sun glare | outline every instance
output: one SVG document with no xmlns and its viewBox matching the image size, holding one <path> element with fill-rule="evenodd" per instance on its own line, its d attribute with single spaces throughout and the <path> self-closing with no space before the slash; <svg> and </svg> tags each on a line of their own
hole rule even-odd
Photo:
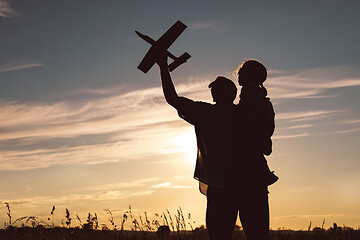
<svg viewBox="0 0 360 240">
<path fill-rule="evenodd" d="M 185 155 L 185 160 L 194 163 L 196 162 L 196 157 L 197 149 L 196 138 L 195 133 L 193 128 L 190 129 L 185 131 L 181 134 L 175 137 L 171 140 L 174 145 L 175 145 L 178 152 L 180 153 L 184 153 Z"/>
</svg>

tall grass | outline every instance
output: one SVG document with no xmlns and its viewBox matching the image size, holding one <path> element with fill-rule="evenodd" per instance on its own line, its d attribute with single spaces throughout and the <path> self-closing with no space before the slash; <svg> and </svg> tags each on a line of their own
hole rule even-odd
<svg viewBox="0 0 360 240">
<path fill-rule="evenodd" d="M 81 219 L 78 213 L 74 214 L 78 223 L 74 224 L 71 212 L 68 208 L 65 208 L 64 218 L 59 219 L 60 223 L 58 227 L 69 228 L 76 227 L 81 229 L 104 230 L 113 230 L 120 231 L 127 230 L 145 232 L 156 232 L 160 226 L 167 226 L 172 231 L 187 231 L 186 225 L 191 226 L 191 230 L 193 230 L 192 224 L 196 223 L 191 219 L 191 214 L 189 213 L 189 222 L 186 222 L 182 209 L 179 207 L 175 214 L 171 214 L 167 208 L 165 212 L 160 214 L 156 213 L 150 219 L 147 212 L 135 216 L 130 204 L 128 208 L 124 213 L 121 219 L 116 220 L 111 210 L 109 209 L 104 209 L 107 216 L 108 224 L 105 223 L 99 224 L 97 213 L 91 213 L 89 212 L 86 219 Z M 16 218 L 14 222 L 11 212 L 10 203 L 5 202 L 7 213 L 8 221 L 3 224 L 5 229 L 20 227 L 38 227 L 40 226 L 48 228 L 52 228 L 56 227 L 54 222 L 55 218 L 55 214 L 56 206 L 52 207 L 49 217 L 47 217 L 47 221 L 35 216 L 24 216 Z M 130 229 L 125 229 L 126 222 L 129 228 Z"/>
<path fill-rule="evenodd" d="M 61 221 L 61 226 L 56 226 L 54 222 L 55 214 L 55 206 L 52 207 L 50 214 L 46 221 L 36 216 L 24 216 L 17 218 L 13 221 L 10 204 L 6 202 L 7 215 L 8 221 L 5 222 L 3 229 L 0 229 L 0 240 L 15 240 L 30 239 L 43 240 L 72 239 L 80 240 L 84 239 L 88 240 L 97 239 L 110 240 L 131 239 L 138 240 L 142 239 L 155 240 L 162 240 L 166 239 L 173 240 L 208 240 L 207 233 L 205 226 L 193 228 L 194 221 L 192 220 L 190 212 L 185 218 L 180 206 L 173 215 L 167 210 L 160 214 L 155 213 L 153 219 L 150 219 L 147 212 L 135 215 L 130 205 L 121 218 L 115 218 L 111 209 L 104 209 L 105 213 L 108 218 L 106 223 L 99 223 L 97 212 L 93 214 L 88 213 L 86 220 L 81 219 L 79 215 L 75 214 L 78 224 L 74 224 L 69 210 L 66 207 L 64 215 L 60 214 L 65 217 Z M 270 230 L 270 240 L 360 240 L 360 229 L 355 229 L 344 226 L 340 227 L 335 223 L 328 229 L 324 228 L 325 222 L 325 218 L 322 223 L 321 227 L 312 227 L 311 221 L 306 231 L 280 230 Z M 234 240 L 246 240 L 245 235 L 240 226 L 236 226 L 233 237 Z M 129 229 L 124 229 L 127 222 Z"/>
</svg>

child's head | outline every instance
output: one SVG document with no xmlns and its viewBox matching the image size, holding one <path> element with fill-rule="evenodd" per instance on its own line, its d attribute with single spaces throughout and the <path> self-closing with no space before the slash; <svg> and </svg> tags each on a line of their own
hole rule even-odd
<svg viewBox="0 0 360 240">
<path fill-rule="evenodd" d="M 236 97 L 237 91 L 236 85 L 235 85 L 233 81 L 229 79 L 222 76 L 218 76 L 215 80 L 216 81 L 211 82 L 208 87 L 211 89 L 211 93 L 213 98 L 213 101 L 217 103 L 233 103 Z"/>
<path fill-rule="evenodd" d="M 237 71 L 239 85 L 241 86 L 248 85 L 259 85 L 263 83 L 266 80 L 267 76 L 267 71 L 264 65 L 259 62 L 259 61 L 252 59 L 248 60 L 246 60 L 239 68 Z"/>
</svg>

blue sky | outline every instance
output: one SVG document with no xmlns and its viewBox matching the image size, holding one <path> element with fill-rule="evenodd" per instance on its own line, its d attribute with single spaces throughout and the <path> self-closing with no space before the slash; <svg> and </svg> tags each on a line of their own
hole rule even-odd
<svg viewBox="0 0 360 240">
<path fill-rule="evenodd" d="M 355 227 L 359 226 L 360 218 L 359 194 L 360 180 L 359 150 L 360 124 L 359 94 L 360 90 L 360 33 L 358 29 L 360 4 L 356 1 L 325 0 L 321 1 L 106 1 L 0 1 L 0 180 L 6 183 L 0 193 L 0 200 L 11 202 L 14 214 L 19 217 L 28 214 L 46 218 L 53 205 L 79 212 L 86 216 L 86 211 L 100 211 L 104 208 L 111 208 L 120 216 L 130 203 L 139 211 L 157 212 L 180 207 L 192 214 L 198 224 L 204 223 L 205 199 L 197 190 L 197 183 L 193 178 L 195 140 L 192 127 L 179 119 L 175 111 L 165 103 L 161 91 L 158 71 L 155 66 L 146 76 L 136 68 L 150 46 L 135 35 L 137 30 L 156 39 L 179 19 L 189 27 L 169 49 L 177 56 L 186 51 L 192 55 L 188 62 L 174 71 L 172 75 L 179 94 L 198 100 L 212 101 L 206 85 L 219 74 L 236 80 L 232 73 L 246 58 L 258 58 L 268 68 L 269 78 L 265 83 L 275 108 L 276 116 L 276 130 L 274 136 L 274 153 L 268 158 L 270 167 L 280 176 L 280 181 L 270 188 L 271 224 L 273 228 L 282 227 L 298 229 L 306 228 L 310 221 L 320 226 L 324 217 L 328 223 L 335 222 Z"/>
</svg>

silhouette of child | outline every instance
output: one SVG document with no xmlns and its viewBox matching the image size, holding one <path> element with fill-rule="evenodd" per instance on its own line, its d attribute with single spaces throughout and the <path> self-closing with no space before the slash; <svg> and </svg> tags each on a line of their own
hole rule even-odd
<svg viewBox="0 0 360 240">
<path fill-rule="evenodd" d="M 259 150 L 266 156 L 270 155 L 272 152 L 272 142 L 271 137 L 273 134 L 275 126 L 274 119 L 275 115 L 271 101 L 267 96 L 267 91 L 263 84 L 267 77 L 267 71 L 264 65 L 255 60 L 247 60 L 242 64 L 238 70 L 238 81 L 240 86 L 242 86 L 239 105 L 246 114 L 247 120 L 245 124 L 249 127 L 247 131 L 251 131 L 252 140 L 250 146 Z M 266 166 L 264 164 L 265 178 L 267 185 L 271 185 L 279 179 L 271 172 L 265 160 Z"/>
</svg>

